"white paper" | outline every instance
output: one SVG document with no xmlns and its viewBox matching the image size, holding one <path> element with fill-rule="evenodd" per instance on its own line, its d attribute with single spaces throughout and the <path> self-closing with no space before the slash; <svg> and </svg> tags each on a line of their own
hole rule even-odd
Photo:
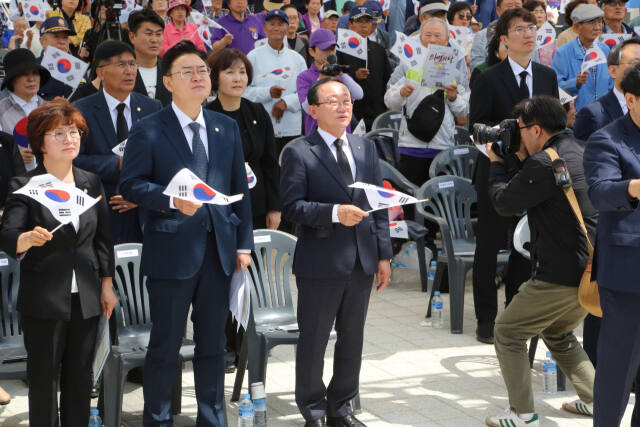
<svg viewBox="0 0 640 427">
<path fill-rule="evenodd" d="M 42 66 L 50 72 L 51 77 L 74 88 L 78 87 L 85 73 L 88 68 L 88 64 L 63 51 L 56 48 L 50 45 L 45 50 L 41 63 Z M 64 18 L 59 19 L 64 20 Z"/>
<path fill-rule="evenodd" d="M 261 236 L 254 236 L 254 244 L 263 243 L 267 243 L 271 242 L 271 236 L 269 235 L 265 235 Z"/>
<path fill-rule="evenodd" d="M 400 220 L 396 221 L 392 221 L 389 223 L 390 233 L 391 238 L 401 238 L 408 239 L 408 227 L 406 221 Z"/>
<path fill-rule="evenodd" d="M 372 212 L 378 210 L 396 206 L 416 203 L 422 201 L 411 196 L 396 190 L 389 189 L 371 184 L 360 182 L 355 182 L 348 187 L 359 189 L 364 189 L 368 202 L 372 209 L 366 212 Z"/>
<path fill-rule="evenodd" d="M 103 315 L 99 320 L 98 333 L 96 337 L 95 350 L 95 356 L 92 365 L 94 387 L 97 384 L 111 349 L 109 323 L 109 321 L 107 317 Z M 115 312 L 111 314 L 115 316 Z"/>
<path fill-rule="evenodd" d="M 450 47 L 435 45 L 430 45 L 427 54 L 427 59 L 424 67 L 423 76 L 423 83 L 426 87 L 440 89 L 453 83 L 457 74 L 456 64 L 454 62 L 456 59 L 456 52 Z"/>
<path fill-rule="evenodd" d="M 93 198 L 73 185 L 64 183 L 52 175 L 48 174 L 43 174 L 31 178 L 27 184 L 14 192 L 16 194 L 21 194 L 32 198 L 47 208 L 56 219 L 62 224 L 67 224 L 97 203 L 100 198 Z"/>
<path fill-rule="evenodd" d="M 125 139 L 114 147 L 113 146 L 112 152 L 117 155 L 121 157 L 123 157 L 126 145 L 128 139 Z"/>
<path fill-rule="evenodd" d="M 183 168 L 173 177 L 163 194 L 197 203 L 206 203 L 220 205 L 227 205 L 242 199 L 245 194 L 240 194 L 229 196 L 225 195 L 210 187 L 187 168 Z"/>
<path fill-rule="evenodd" d="M 138 249 L 130 249 L 128 250 L 118 250 L 116 254 L 118 258 L 125 258 L 136 257 L 140 254 Z"/>
<path fill-rule="evenodd" d="M 362 137 L 366 136 L 366 126 L 363 120 L 361 119 L 358 123 L 356 127 L 353 131 L 352 133 L 353 135 L 362 136 Z"/>
<path fill-rule="evenodd" d="M 247 177 L 248 184 L 248 188 L 251 189 L 255 187 L 257 183 L 257 179 L 252 169 L 249 164 L 245 161 L 245 169 Z"/>
<path fill-rule="evenodd" d="M 339 51 L 366 61 L 367 59 L 367 39 L 362 37 L 354 31 L 345 29 L 338 29 L 337 47 L 337 51 Z"/>
<path fill-rule="evenodd" d="M 250 300 L 250 293 L 249 284 L 247 278 L 247 271 L 236 272 L 233 273 L 231 280 L 229 302 L 229 309 L 234 317 L 238 322 L 238 330 L 240 325 L 246 330 L 249 318 Z"/>
</svg>

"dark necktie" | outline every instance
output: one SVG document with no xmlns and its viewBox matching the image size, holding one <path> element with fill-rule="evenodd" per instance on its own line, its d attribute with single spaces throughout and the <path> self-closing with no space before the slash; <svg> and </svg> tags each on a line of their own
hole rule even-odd
<svg viewBox="0 0 640 427">
<path fill-rule="evenodd" d="M 129 131 L 127 122 L 124 115 L 124 110 L 127 104 L 121 103 L 116 107 L 117 111 L 116 127 L 117 135 L 117 139 L 119 143 L 123 141 L 128 138 L 128 131 Z"/>
<path fill-rule="evenodd" d="M 193 172 L 201 179 L 206 182 L 208 174 L 208 161 L 206 152 L 203 141 L 201 140 L 199 132 L 200 124 L 196 122 L 191 122 L 189 126 L 193 132 L 192 145 L 192 151 L 194 159 L 194 168 Z"/>
<path fill-rule="evenodd" d="M 350 166 L 347 158 L 342 148 L 343 141 L 341 139 L 337 139 L 333 142 L 336 148 L 337 156 L 337 162 L 342 176 L 344 181 L 347 186 L 353 184 L 353 178 Z"/>
<path fill-rule="evenodd" d="M 526 79 L 528 75 L 528 71 L 523 71 L 519 74 L 520 78 L 520 87 L 519 85 L 521 95 L 521 99 L 531 98 L 530 97 L 529 88 L 526 82 Z"/>
</svg>

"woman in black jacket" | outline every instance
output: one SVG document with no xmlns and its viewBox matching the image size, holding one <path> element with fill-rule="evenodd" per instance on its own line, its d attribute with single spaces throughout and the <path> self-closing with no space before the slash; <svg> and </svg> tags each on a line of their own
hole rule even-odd
<svg viewBox="0 0 640 427">
<path fill-rule="evenodd" d="M 12 257 L 20 259 L 20 285 L 17 308 L 21 315 L 21 323 L 27 355 L 27 376 L 29 384 L 29 423 L 33 426 L 87 426 L 89 419 L 92 362 L 100 314 L 110 315 L 117 301 L 112 288 L 114 260 L 107 206 L 100 177 L 72 166 L 72 161 L 78 154 L 82 137 L 88 130 L 82 115 L 64 99 L 57 99 L 41 105 L 28 116 L 27 137 L 40 166 L 23 177 L 16 177 L 11 180 L 0 232 L 0 248 Z M 93 198 L 101 198 L 96 204 L 53 233 L 59 223 L 47 208 L 34 199 L 14 192 L 27 184 L 31 177 L 48 173 L 67 184 L 73 185 Z M 60 419 L 58 420 L 58 384 L 60 389 Z M 58 198 L 70 195 L 64 192 L 55 194 Z"/>
<path fill-rule="evenodd" d="M 212 86 L 218 97 L 205 107 L 224 114 L 236 120 L 242 137 L 244 156 L 255 176 L 256 183 L 249 182 L 254 229 L 264 228 L 277 229 L 281 220 L 280 211 L 279 168 L 273 128 L 268 114 L 261 104 L 251 102 L 241 97 L 251 81 L 253 72 L 251 64 L 243 53 L 235 49 L 223 49 L 209 57 L 208 61 L 211 71 Z"/>
</svg>

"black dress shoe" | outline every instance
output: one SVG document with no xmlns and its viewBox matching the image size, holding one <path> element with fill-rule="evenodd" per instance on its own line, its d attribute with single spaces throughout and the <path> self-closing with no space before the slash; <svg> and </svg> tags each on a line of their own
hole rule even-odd
<svg viewBox="0 0 640 427">
<path fill-rule="evenodd" d="M 318 419 L 310 421 L 308 421 L 305 423 L 305 427 L 324 427 L 326 426 L 324 418 L 325 417 Z"/>
<path fill-rule="evenodd" d="M 327 416 L 327 421 L 326 425 L 329 427 L 365 427 L 367 426 L 352 415 L 346 415 L 342 417 L 333 417 Z"/>
<path fill-rule="evenodd" d="M 476 337 L 479 342 L 487 344 L 494 344 L 494 336 L 493 331 L 494 327 L 494 323 L 478 323 L 476 331 Z"/>
</svg>

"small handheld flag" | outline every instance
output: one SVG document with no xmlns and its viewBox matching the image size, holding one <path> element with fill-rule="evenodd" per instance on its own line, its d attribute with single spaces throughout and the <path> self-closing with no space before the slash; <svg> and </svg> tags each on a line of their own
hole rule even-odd
<svg viewBox="0 0 640 427">
<path fill-rule="evenodd" d="M 406 221 L 402 220 L 397 220 L 395 221 L 390 221 L 389 225 L 390 233 L 390 237 L 395 238 L 401 238 L 408 239 L 408 227 Z"/>
<path fill-rule="evenodd" d="M 355 135 L 364 137 L 366 134 L 366 126 L 363 120 L 361 119 L 358 123 L 354 130 L 353 130 L 352 134 Z"/>
<path fill-rule="evenodd" d="M 619 43 L 628 39 L 632 37 L 632 34 L 618 34 L 609 33 L 600 35 L 599 41 L 607 45 L 610 49 L 614 47 Z"/>
<path fill-rule="evenodd" d="M 391 52 L 400 59 L 401 62 L 406 64 L 410 69 L 417 70 L 422 70 L 422 68 L 426 59 L 426 48 L 424 48 L 419 40 L 409 37 L 401 32 L 396 31 L 396 41 L 392 47 Z"/>
<path fill-rule="evenodd" d="M 244 195 L 242 194 L 227 196 L 210 187 L 187 168 L 183 168 L 172 178 L 163 194 L 198 203 L 204 203 L 220 205 L 228 205 L 242 199 Z"/>
<path fill-rule="evenodd" d="M 594 45 L 593 47 L 587 50 L 583 60 L 581 68 L 581 73 L 591 68 L 601 64 L 606 64 L 606 57 L 600 48 Z"/>
<path fill-rule="evenodd" d="M 367 39 L 362 37 L 354 31 L 346 29 L 338 29 L 337 50 L 344 53 L 358 58 L 367 61 Z"/>
<path fill-rule="evenodd" d="M 257 179 L 252 169 L 249 164 L 245 161 L 245 168 L 247 176 L 248 185 L 249 189 L 251 189 L 255 187 L 257 183 Z"/>
<path fill-rule="evenodd" d="M 51 73 L 51 77 L 74 88 L 78 87 L 88 68 L 88 64 L 65 52 L 52 46 L 48 46 L 45 50 L 41 64 Z"/>
<path fill-rule="evenodd" d="M 356 182 L 348 186 L 352 188 L 363 189 L 367 198 L 368 202 L 372 209 L 366 212 L 372 212 L 377 210 L 384 209 L 391 207 L 417 203 L 426 201 L 429 199 L 419 200 L 414 197 L 396 190 L 392 190 L 371 184 L 360 182 Z"/>
<path fill-rule="evenodd" d="M 126 145 L 128 139 L 125 139 L 114 147 L 113 146 L 112 152 L 117 155 L 121 157 L 123 157 Z"/>
<path fill-rule="evenodd" d="M 547 21 L 537 30 L 536 41 L 537 47 L 541 47 L 549 44 L 556 40 L 556 31 L 554 27 Z"/>
</svg>

